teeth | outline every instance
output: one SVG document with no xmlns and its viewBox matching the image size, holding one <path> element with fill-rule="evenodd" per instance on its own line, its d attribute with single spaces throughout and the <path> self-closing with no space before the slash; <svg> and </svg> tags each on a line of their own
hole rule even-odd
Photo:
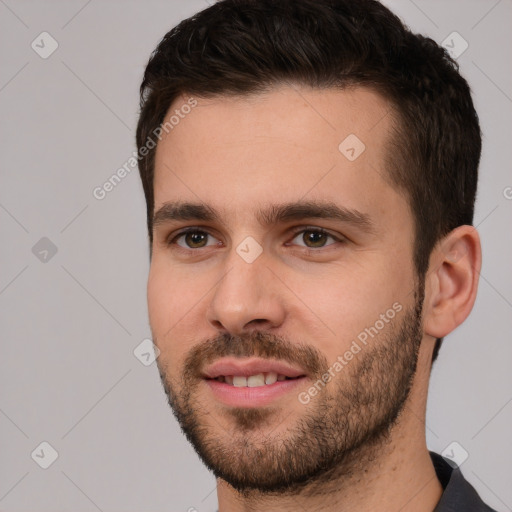
<svg viewBox="0 0 512 512">
<path fill-rule="evenodd" d="M 233 376 L 233 385 L 236 387 L 247 387 L 247 378 L 244 376 Z"/>
<path fill-rule="evenodd" d="M 247 379 L 247 383 L 248 387 L 256 387 L 265 385 L 265 376 L 261 373 L 256 375 L 250 376 Z"/>
<path fill-rule="evenodd" d="M 275 383 L 277 380 L 277 373 L 273 372 L 270 372 L 266 374 L 265 380 L 265 384 L 268 385 Z"/>
<path fill-rule="evenodd" d="M 282 381 L 286 380 L 286 376 L 278 374 L 274 372 L 269 372 L 265 373 L 262 373 L 246 377 L 247 376 L 220 376 L 215 379 L 220 382 L 221 382 L 238 387 L 258 387 L 266 385 L 271 385 L 278 381 Z"/>
</svg>

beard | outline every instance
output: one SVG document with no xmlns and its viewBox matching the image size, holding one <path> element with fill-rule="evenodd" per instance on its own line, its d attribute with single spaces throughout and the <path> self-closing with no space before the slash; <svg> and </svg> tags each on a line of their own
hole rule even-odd
<svg viewBox="0 0 512 512">
<path fill-rule="evenodd" d="M 157 362 L 163 387 L 173 412 L 184 433 L 207 468 L 238 491 L 243 496 L 289 494 L 315 495 L 326 492 L 328 485 L 363 470 L 379 456 L 400 416 L 410 392 L 416 369 L 422 334 L 421 314 L 424 294 L 420 285 L 413 306 L 398 315 L 339 372 L 311 400 L 295 422 L 282 431 L 278 430 L 280 423 L 290 418 L 285 409 L 270 406 L 254 408 L 231 407 L 219 409 L 200 395 L 202 368 L 221 357 L 259 357 L 284 360 L 303 368 L 312 379 L 311 385 L 327 373 L 330 366 L 325 356 L 311 345 L 293 343 L 264 331 L 257 331 L 240 336 L 220 335 L 197 345 L 188 354 L 179 379 L 172 379 L 160 357 Z M 216 419 L 217 411 L 222 411 L 224 417 Z"/>
</svg>

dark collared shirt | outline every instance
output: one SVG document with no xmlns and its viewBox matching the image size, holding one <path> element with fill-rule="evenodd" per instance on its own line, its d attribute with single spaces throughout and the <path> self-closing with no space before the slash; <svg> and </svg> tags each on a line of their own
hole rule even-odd
<svg viewBox="0 0 512 512">
<path fill-rule="evenodd" d="M 444 491 L 439 502 L 433 512 L 498 512 L 488 506 L 483 502 L 474 488 L 466 481 L 458 467 L 453 467 L 441 456 L 433 452 L 429 452 L 438 478 L 442 486 Z"/>
<path fill-rule="evenodd" d="M 438 478 L 444 490 L 440 500 L 433 512 L 497 512 L 482 501 L 475 489 L 464 478 L 461 471 L 458 467 L 454 468 L 441 456 L 433 452 L 429 452 Z"/>
</svg>

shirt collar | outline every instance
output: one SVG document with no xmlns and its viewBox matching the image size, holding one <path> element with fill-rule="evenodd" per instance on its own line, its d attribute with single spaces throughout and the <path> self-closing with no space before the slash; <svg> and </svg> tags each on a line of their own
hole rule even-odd
<svg viewBox="0 0 512 512">
<path fill-rule="evenodd" d="M 471 485 L 463 476 L 459 467 L 454 467 L 443 457 L 433 452 L 429 452 L 438 478 L 444 490 L 439 502 L 433 512 L 456 512 L 460 511 L 469 512 L 496 512 L 485 504 Z"/>
</svg>

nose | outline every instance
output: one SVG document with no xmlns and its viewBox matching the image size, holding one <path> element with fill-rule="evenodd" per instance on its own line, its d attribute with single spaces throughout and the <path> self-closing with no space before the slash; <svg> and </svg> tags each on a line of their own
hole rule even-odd
<svg viewBox="0 0 512 512">
<path fill-rule="evenodd" d="M 280 282 L 269 268 L 264 253 L 251 263 L 244 261 L 234 250 L 224 268 L 224 274 L 215 288 L 207 309 L 207 321 L 218 330 L 234 335 L 240 335 L 255 329 L 269 329 L 278 327 L 283 323 L 286 313 L 282 294 L 279 289 Z"/>
</svg>

